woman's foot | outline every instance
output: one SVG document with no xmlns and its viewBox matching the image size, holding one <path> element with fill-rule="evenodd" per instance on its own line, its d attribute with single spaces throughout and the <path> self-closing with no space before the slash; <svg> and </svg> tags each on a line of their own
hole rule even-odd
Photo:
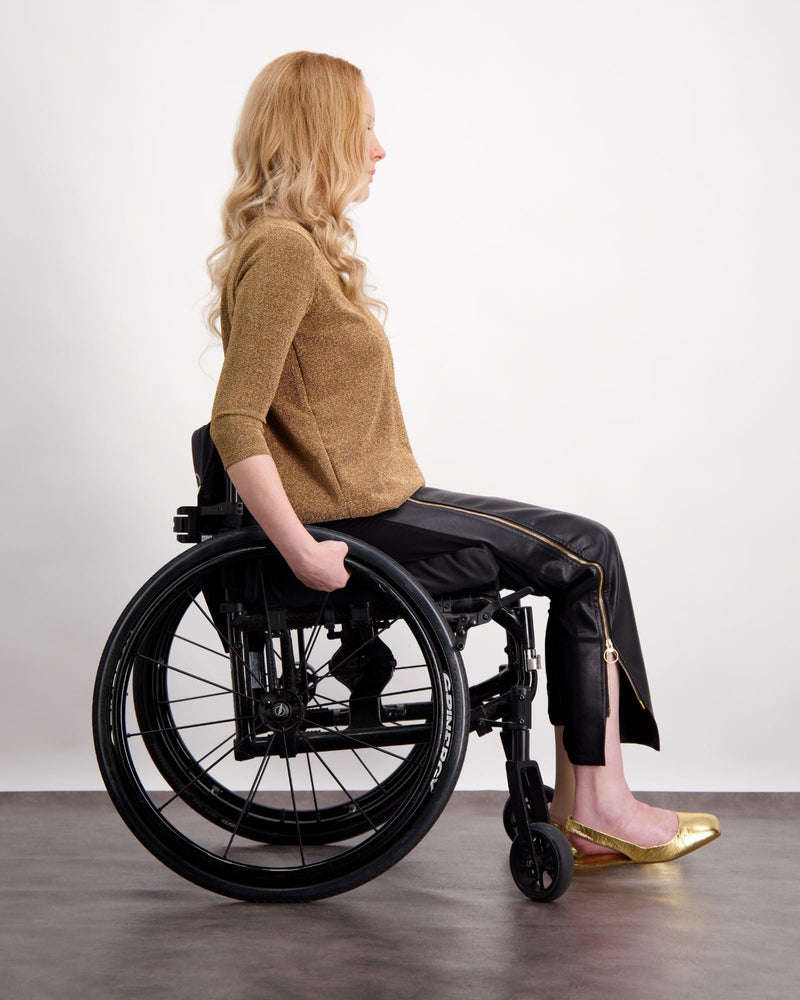
<svg viewBox="0 0 800 1000">
<path fill-rule="evenodd" d="M 665 844 L 675 836 L 679 827 L 679 821 L 675 812 L 650 806 L 632 798 L 611 808 L 603 807 L 576 809 L 572 818 L 583 825 L 644 848 Z M 582 855 L 611 854 L 607 846 L 597 844 L 571 833 L 568 839 Z"/>
<path fill-rule="evenodd" d="M 576 853 L 576 868 L 589 870 L 613 864 L 650 862 L 671 860 L 708 843 L 721 834 L 716 817 L 706 814 L 680 814 L 650 806 L 635 799 L 625 779 L 622 759 L 619 726 L 619 668 L 609 663 L 607 678 L 610 711 L 606 723 L 603 765 L 571 764 L 565 749 L 563 728 L 556 727 L 556 779 L 554 796 L 550 814 L 551 822 L 566 827 L 568 817 L 584 829 L 568 829 L 568 837 Z"/>
<path fill-rule="evenodd" d="M 584 825 L 572 819 L 567 821 L 565 832 L 580 842 L 591 845 L 592 850 L 583 852 L 573 845 L 575 871 L 591 871 L 618 865 L 660 863 L 674 860 L 702 847 L 720 836 L 720 823 L 712 814 L 679 812 L 674 814 L 678 829 L 670 839 L 662 843 L 645 846 Z"/>
</svg>

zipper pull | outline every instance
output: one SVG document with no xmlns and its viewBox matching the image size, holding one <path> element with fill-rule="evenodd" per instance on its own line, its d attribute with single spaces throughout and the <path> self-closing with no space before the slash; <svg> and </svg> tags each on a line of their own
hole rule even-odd
<svg viewBox="0 0 800 1000">
<path fill-rule="evenodd" d="M 610 664 L 619 662 L 619 656 L 618 652 L 615 648 L 611 639 L 607 637 L 605 648 L 603 655 L 606 663 Z"/>
</svg>

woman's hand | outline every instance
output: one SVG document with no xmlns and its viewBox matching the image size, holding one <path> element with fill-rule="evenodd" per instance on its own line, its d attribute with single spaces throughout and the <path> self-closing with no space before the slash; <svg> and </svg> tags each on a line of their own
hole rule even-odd
<svg viewBox="0 0 800 1000">
<path fill-rule="evenodd" d="M 348 551 L 347 543 L 334 540 L 315 541 L 312 537 L 310 545 L 287 559 L 288 564 L 299 581 L 311 589 L 328 592 L 344 587 L 351 574 L 344 565 L 344 559 Z"/>
</svg>

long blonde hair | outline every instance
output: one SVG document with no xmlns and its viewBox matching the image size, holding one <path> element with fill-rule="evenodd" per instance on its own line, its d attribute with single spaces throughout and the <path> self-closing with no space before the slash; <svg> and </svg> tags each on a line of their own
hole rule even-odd
<svg viewBox="0 0 800 1000">
<path fill-rule="evenodd" d="M 345 297 L 364 310 L 388 312 L 386 304 L 365 294 L 366 264 L 356 256 L 356 235 L 346 212 L 363 186 L 368 162 L 368 137 L 364 119 L 363 76 L 359 69 L 345 60 L 325 54 L 299 51 L 280 56 L 265 66 L 253 81 L 244 102 L 232 146 L 237 176 L 222 206 L 223 241 L 206 260 L 213 287 L 206 317 L 213 334 L 219 335 L 220 297 L 226 274 L 239 243 L 254 222 L 266 217 L 292 219 L 305 227 L 341 279 Z"/>
</svg>

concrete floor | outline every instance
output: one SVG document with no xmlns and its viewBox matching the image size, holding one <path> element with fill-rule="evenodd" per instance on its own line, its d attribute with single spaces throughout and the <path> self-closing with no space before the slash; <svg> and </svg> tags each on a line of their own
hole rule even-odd
<svg viewBox="0 0 800 1000">
<path fill-rule="evenodd" d="M 0 796 L 0 995 L 19 1000 L 94 998 L 274 998 L 442 998 L 494 996 L 509 1000 L 542 996 L 556 1000 L 606 996 L 628 1000 L 692 998 L 793 998 L 800 995 L 800 885 L 796 848 L 800 824 L 800 795 L 642 794 L 647 801 L 676 808 L 717 812 L 723 824 L 722 839 L 673 864 L 624 868 L 577 876 L 566 894 L 554 904 L 533 904 L 518 892 L 507 869 L 508 843 L 500 822 L 503 792 L 457 792 L 436 827 L 406 859 L 376 880 L 345 895 L 309 904 L 261 906 L 225 900 L 181 880 L 147 853 L 122 824 L 104 793 L 5 793 Z"/>
</svg>

